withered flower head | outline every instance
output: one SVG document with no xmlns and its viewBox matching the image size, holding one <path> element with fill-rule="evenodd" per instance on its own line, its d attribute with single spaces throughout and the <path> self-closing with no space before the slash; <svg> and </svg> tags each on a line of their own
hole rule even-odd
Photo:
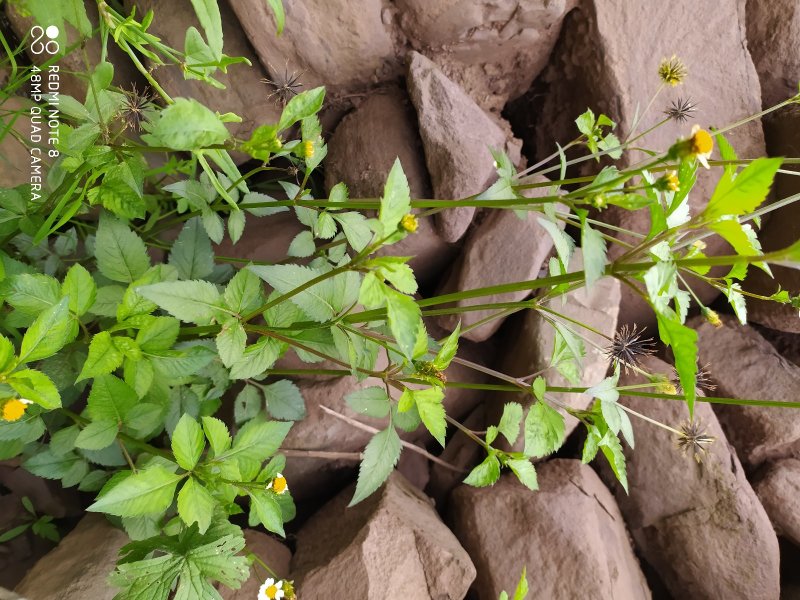
<svg viewBox="0 0 800 600">
<path fill-rule="evenodd" d="M 627 369 L 638 367 L 640 357 L 648 356 L 653 354 L 655 350 L 655 343 L 652 337 L 642 338 L 643 331 L 637 330 L 637 326 L 630 327 L 626 324 L 621 329 L 617 331 L 611 344 L 606 350 L 606 355 L 611 359 L 613 366 L 622 365 Z"/>
</svg>

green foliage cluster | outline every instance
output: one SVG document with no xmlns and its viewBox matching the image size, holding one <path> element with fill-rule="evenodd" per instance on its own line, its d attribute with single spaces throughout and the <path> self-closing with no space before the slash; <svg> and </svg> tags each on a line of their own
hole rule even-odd
<svg viewBox="0 0 800 600">
<path fill-rule="evenodd" d="M 536 292 L 534 299 L 498 306 L 497 316 L 535 309 L 552 325 L 555 339 L 551 368 L 579 387 L 587 330 L 559 314 L 548 301 L 611 276 L 639 291 L 655 310 L 661 341 L 672 349 L 682 394 L 691 411 L 696 401 L 697 333 L 684 324 L 693 298 L 686 278 L 695 278 L 723 290 L 743 323 L 747 312 L 741 283 L 750 264 L 769 272 L 769 263 L 797 263 L 800 245 L 764 255 L 754 230 L 781 159 L 739 160 L 721 132 L 714 132 L 725 169 L 706 208 L 693 215 L 687 199 L 698 177 L 696 157 L 683 151 L 686 141 L 633 167 L 605 166 L 596 176 L 564 180 L 567 167 L 584 159 L 620 158 L 638 137 L 619 142 L 610 118 L 587 111 L 576 120 L 580 136 L 569 146 L 585 146 L 590 154 L 568 162 L 564 147 L 554 155 L 560 175 L 545 198 L 527 199 L 522 191 L 535 186 L 497 151 L 498 182 L 464 204 L 536 214 L 557 248 L 546 277 L 421 299 L 409 258 L 375 254 L 414 233 L 417 221 L 443 209 L 445 201 L 413 201 L 399 160 L 390 171 L 380 201 L 351 200 L 344 184 L 336 185 L 325 200 L 313 197 L 312 175 L 327 153 L 318 116 L 326 95 L 323 87 L 305 91 L 288 100 L 277 123 L 259 125 L 248 139 L 235 139 L 225 126 L 241 117 L 216 113 L 192 98 L 170 98 L 141 62 L 180 68 L 185 77 L 220 86 L 213 74 L 245 60 L 224 56 L 220 16 L 215 0 L 191 0 L 205 35 L 190 27 L 183 52 L 168 47 L 147 31 L 153 15 L 126 15 L 100 0 L 100 25 L 93 33 L 77 0 L 58 16 L 84 35 L 99 35 L 103 59 L 87 73 L 85 98 L 61 97 L 63 123 L 56 160 L 49 167 L 44 193 L 35 197 L 28 185 L 0 191 L 0 405 L 25 401 L 22 417 L 0 420 L 0 460 L 19 456 L 29 472 L 96 495 L 88 510 L 111 516 L 131 537 L 110 580 L 120 589 L 117 599 L 220 598 L 212 583 L 237 588 L 250 572 L 241 529 L 234 522 L 260 526 L 281 536 L 296 511 L 290 494 L 277 486 L 286 461 L 279 449 L 291 428 L 308 410 L 298 386 L 273 366 L 290 350 L 308 365 L 309 375 L 323 359 L 339 367 L 335 375 L 379 382 L 348 395 L 345 401 L 355 413 L 385 421 L 364 449 L 353 505 L 377 490 L 400 459 L 402 433 L 424 427 L 441 446 L 458 429 L 484 448 L 486 456 L 463 480 L 471 486 L 491 486 L 505 468 L 533 491 L 538 485 L 533 460 L 555 453 L 565 441 L 565 413 L 577 417 L 587 430 L 582 460 L 591 462 L 600 451 L 627 489 L 623 442 L 635 445 L 628 409 L 619 402 L 618 371 L 589 388 L 549 386 L 547 372 L 521 380 L 483 369 L 501 382 L 493 388 L 527 395 L 527 403 L 507 402 L 498 423 L 479 436 L 446 414 L 443 402 L 449 387 L 468 384 L 448 381 L 443 373 L 457 357 L 461 327 L 440 341 L 429 337 L 422 317 L 471 310 L 452 306 L 458 300 L 518 290 Z M 215 256 L 213 244 L 241 239 L 249 225 L 290 210 L 305 228 L 291 243 L 286 260 L 273 264 Z M 610 205 L 650 213 L 651 228 L 634 246 L 621 241 L 589 211 Z M 114 69 L 105 56 L 111 42 L 124 51 L 159 96 L 146 101 L 112 85 Z M 31 74 L 4 41 L 12 70 L 3 97 L 20 88 Z M 707 257 L 702 253 L 702 238 L 718 234 L 736 250 L 735 256 Z M 553 392 L 584 392 L 596 400 L 588 411 L 564 405 Z M 301 176 L 268 189 L 255 176 L 283 168 Z M 235 147 L 263 164 L 243 175 L 227 152 Z M 576 228 L 583 254 L 583 269 L 569 270 L 575 242 L 561 224 Z M 45 20 L 41 0 L 16 0 L 38 18 Z M 625 254 L 611 262 L 608 244 L 625 244 Z M 280 32 L 284 19 L 281 2 L 270 0 Z M 221 407 L 233 394 L 233 418 L 226 422 Z M 780 290 L 771 299 L 797 305 L 797 299 Z M 524 598 L 527 588 L 524 573 L 514 598 Z M 708 275 L 711 266 L 730 267 L 722 276 Z M 657 390 L 664 378 L 647 374 Z"/>
</svg>

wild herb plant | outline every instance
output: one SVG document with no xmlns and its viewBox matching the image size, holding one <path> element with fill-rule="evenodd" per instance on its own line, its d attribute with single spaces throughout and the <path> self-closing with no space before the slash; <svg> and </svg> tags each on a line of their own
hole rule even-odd
<svg viewBox="0 0 800 600">
<path fill-rule="evenodd" d="M 555 453 L 564 442 L 564 412 L 577 417 L 587 431 L 582 460 L 591 462 L 600 451 L 627 489 L 622 439 L 634 446 L 630 415 L 655 422 L 617 402 L 621 393 L 687 403 L 691 415 L 696 401 L 738 403 L 736 399 L 698 397 L 697 333 L 684 323 L 692 303 L 715 325 L 720 318 L 694 295 L 691 285 L 699 281 L 723 291 L 741 322 L 746 321 L 746 292 L 740 287 L 750 265 L 769 272 L 769 264 L 798 265 L 800 242 L 778 252 L 762 253 L 755 229 L 762 215 L 796 200 L 794 196 L 763 206 L 784 159 L 739 159 L 723 133 L 800 99 L 800 95 L 719 131 L 694 128 L 670 147 L 623 168 L 614 165 L 655 127 L 691 117 L 691 100 L 675 102 L 650 130 L 618 140 L 611 118 L 588 110 L 576 120 L 578 137 L 546 159 L 518 174 L 508 156 L 495 150 L 498 182 L 461 205 L 536 214 L 557 249 L 546 277 L 421 298 L 408 257 L 378 256 L 377 251 L 415 234 L 419 221 L 451 206 L 452 200 L 413 200 L 400 162 L 393 164 L 380 199 L 350 199 L 345 184 L 334 185 L 326 199 L 313 197 L 311 181 L 327 152 L 317 114 L 324 104 L 324 88 L 287 92 L 279 122 L 259 125 L 248 139 L 235 139 L 225 126 L 241 116 L 214 112 L 193 98 L 173 98 L 159 85 L 150 69 L 180 68 L 185 77 L 220 87 L 213 74 L 246 60 L 223 55 L 221 20 L 214 0 L 192 0 L 204 33 L 189 27 L 183 53 L 147 32 L 153 15 L 126 14 L 113 2 L 98 1 L 99 25 L 93 32 L 79 1 L 62 17 L 84 36 L 97 35 L 103 44 L 100 62 L 87 65 L 85 98 L 60 97 L 61 125 L 57 151 L 40 191 L 26 185 L 0 190 L 0 412 L 0 459 L 19 457 L 29 472 L 97 496 L 87 511 L 105 513 L 131 536 L 111 577 L 120 599 L 219 598 L 214 583 L 238 588 L 254 562 L 269 567 L 246 550 L 240 522 L 282 535 L 295 510 L 280 448 L 294 421 L 305 418 L 307 408 L 292 376 L 331 375 L 381 381 L 346 397 L 350 408 L 385 423 L 364 449 L 353 504 L 373 493 L 388 477 L 403 450 L 399 433 L 425 427 L 440 446 L 458 429 L 483 448 L 487 457 L 464 479 L 468 485 L 491 486 L 506 468 L 531 490 L 538 488 L 533 460 Z M 677 375 L 644 372 L 638 359 L 655 348 L 637 329 L 621 329 L 606 345 L 614 373 L 588 388 L 579 386 L 589 327 L 560 313 L 550 300 L 612 276 L 641 295 L 654 308 L 660 340 L 673 351 Z M 423 317 L 490 309 L 496 313 L 471 327 L 520 311 L 537 310 L 553 328 L 555 346 L 551 368 L 533 377 L 514 378 L 458 357 L 460 327 L 440 341 L 429 337 Z M 286 260 L 274 264 L 214 255 L 212 242 L 239 241 L 249 227 L 269 228 L 270 216 L 291 210 L 305 229 L 291 242 Z M 479 435 L 446 414 L 443 402 L 448 390 L 460 386 L 528 394 L 531 405 L 507 402 L 498 423 Z M 116 88 L 106 49 L 113 43 L 120 48 L 151 87 L 148 92 Z M 610 205 L 650 214 L 650 231 L 641 234 L 605 224 L 592 215 Z M 2 102 L 23 89 L 37 70 L 3 39 L 8 74 Z M 710 176 L 700 165 L 722 171 L 718 185 L 702 211 L 692 212 L 687 200 L 698 178 Z M 685 425 L 665 424 L 697 458 L 711 440 L 694 420 Z M 443 373 L 453 361 L 493 377 L 491 386 L 448 380 Z M 456 301 L 525 290 L 531 299 L 457 307 Z M 661 87 L 679 84 L 687 72 L 675 57 L 660 66 Z M 608 162 L 595 176 L 565 178 L 569 166 L 601 158 Z M 736 250 L 732 256 L 705 256 L 703 239 L 720 235 Z M 261 587 L 265 598 L 295 596 L 291 583 L 270 579 Z M 588 411 L 567 405 L 553 394 L 576 391 L 596 399 Z M 575 240 L 560 226 L 567 223 L 578 231 L 584 267 L 570 269 Z M 619 387 L 621 368 L 646 374 L 648 385 Z M 236 149 L 262 164 L 242 174 L 227 152 Z M 290 350 L 309 367 L 286 372 L 273 367 Z M 35 18 L 46 20 L 45 1 L 18 0 Z M 277 193 L 263 184 L 264 173 L 285 174 Z M 550 386 L 547 377 L 555 370 L 574 383 L 572 387 Z M 769 299 L 798 306 L 800 300 L 779 289 Z M 229 423 L 216 415 L 232 398 L 234 419 Z M 6 136 L 20 111 L 3 110 Z M 522 452 L 503 451 L 499 438 L 512 445 L 522 436 Z M 524 190 L 549 187 L 545 197 L 526 198 Z M 608 260 L 609 243 L 625 248 L 619 259 Z M 568 161 L 565 150 L 584 147 L 586 154 Z M 282 27 L 281 2 L 269 0 Z M 548 183 L 535 182 L 542 173 L 557 177 Z M 719 266 L 730 268 L 722 276 L 709 274 Z M 722 160 L 710 160 L 715 145 Z"/>
</svg>

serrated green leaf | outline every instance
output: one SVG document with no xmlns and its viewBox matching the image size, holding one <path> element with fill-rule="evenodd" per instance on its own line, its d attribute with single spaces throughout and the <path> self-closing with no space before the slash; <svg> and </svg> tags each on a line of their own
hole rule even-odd
<svg viewBox="0 0 800 600">
<path fill-rule="evenodd" d="M 538 481 L 536 471 L 533 465 L 529 459 L 510 459 L 507 463 L 508 466 L 517 477 L 522 484 L 534 491 L 538 490 Z"/>
<path fill-rule="evenodd" d="M 295 257 L 308 257 L 314 254 L 316 247 L 312 233 L 309 231 L 304 230 L 297 234 L 290 244 L 290 245 L 287 251 L 288 256 Z"/>
<path fill-rule="evenodd" d="M 206 281 L 182 281 L 178 282 L 165 282 L 139 287 L 136 291 L 141 295 L 184 322 L 193 322 L 199 324 L 208 323 L 219 312 L 220 295 L 217 289 L 213 284 Z"/>
<path fill-rule="evenodd" d="M 387 236 L 396 230 L 401 219 L 411 211 L 409 185 L 399 160 L 396 159 L 387 178 L 380 204 L 379 221 L 383 227 L 383 235 Z"/>
<path fill-rule="evenodd" d="M 497 429 L 508 441 L 511 446 L 515 443 L 519 435 L 523 413 L 523 409 L 521 404 L 515 402 L 511 402 L 505 404 Z"/>
<path fill-rule="evenodd" d="M 325 88 L 321 86 L 300 93 L 290 99 L 284 108 L 278 124 L 278 130 L 283 130 L 289 127 L 295 123 L 318 112 L 322 106 L 325 95 Z"/>
<path fill-rule="evenodd" d="M 123 381 L 112 375 L 103 375 L 94 379 L 93 385 L 88 397 L 87 413 L 93 421 L 108 421 L 116 423 L 125 423 L 128 413 L 139 401 L 135 391 Z"/>
<path fill-rule="evenodd" d="M 123 517 L 130 517 L 151 514 L 157 514 L 166 510 L 173 501 L 176 487 L 182 476 L 170 472 L 160 465 L 155 465 L 131 475 L 104 493 L 90 506 L 86 510 L 92 512 L 102 512 Z"/>
<path fill-rule="evenodd" d="M 369 226 L 367 219 L 361 213 L 355 212 L 343 212 L 345 213 L 333 214 L 333 218 L 340 224 L 346 238 L 353 249 L 357 252 L 361 252 L 369 244 L 373 237 L 373 233 Z M 331 189 L 331 201 L 335 201 L 333 197 L 334 192 Z"/>
<path fill-rule="evenodd" d="M 657 314 L 657 319 L 660 339 L 672 348 L 675 359 L 675 365 L 688 407 L 690 416 L 693 415 L 694 404 L 696 397 L 697 349 L 697 332 L 675 320 L 661 314 Z"/>
<path fill-rule="evenodd" d="M 224 292 L 224 298 L 226 306 L 232 311 L 238 315 L 243 315 L 251 312 L 262 305 L 263 296 L 262 289 L 262 282 L 254 273 L 246 269 L 240 269 L 227 285 Z"/>
<path fill-rule="evenodd" d="M 444 395 L 443 391 L 437 387 L 434 387 L 421 390 L 413 390 L 412 393 L 420 418 L 428 430 L 439 443 L 444 447 L 446 434 L 446 424 L 445 411 L 442 402 Z"/>
<path fill-rule="evenodd" d="M 21 273 L 7 278 L 0 282 L 0 293 L 6 302 L 19 311 L 30 316 L 35 316 L 59 302 L 61 296 L 58 281 L 49 275 L 39 274 Z"/>
<path fill-rule="evenodd" d="M 123 354 L 115 347 L 112 337 L 108 331 L 102 331 L 94 335 L 89 346 L 87 358 L 79 375 L 75 382 L 94 377 L 111 373 L 122 366 L 123 358 Z"/>
<path fill-rule="evenodd" d="M 181 468 L 190 471 L 194 469 L 202 454 L 205 444 L 203 431 L 201 427 L 194 418 L 185 413 L 178 422 L 172 434 L 171 447 L 176 461 Z"/>
<path fill-rule="evenodd" d="M 262 524 L 267 530 L 285 537 L 285 533 L 283 527 L 283 521 L 281 508 L 273 494 L 265 491 L 251 491 L 250 494 L 251 505 L 250 506 L 251 514 L 255 514 L 257 522 Z"/>
<path fill-rule="evenodd" d="M 247 335 L 241 322 L 238 319 L 232 318 L 225 321 L 215 339 L 218 353 L 221 360 L 224 366 L 229 368 L 242 358 L 244 354 L 247 340 Z"/>
<path fill-rule="evenodd" d="M 208 416 L 203 416 L 201 420 L 203 429 L 211 447 L 212 453 L 212 458 L 218 456 L 230 448 L 232 440 L 227 427 L 224 422 L 217 418 Z"/>
<path fill-rule="evenodd" d="M 115 441 L 118 431 L 118 427 L 116 423 L 112 421 L 96 421 L 88 424 L 85 428 L 81 430 L 75 441 L 75 446 L 79 448 L 91 450 L 100 450 L 109 446 Z"/>
<path fill-rule="evenodd" d="M 266 386 L 262 389 L 266 403 L 267 410 L 272 417 L 276 419 L 288 421 L 299 421 L 306 417 L 306 410 L 304 400 L 299 389 L 296 384 L 288 380 L 281 380 Z"/>
<path fill-rule="evenodd" d="M 445 340 L 433 361 L 433 366 L 440 371 L 446 370 L 457 353 L 459 340 L 461 332 L 461 325 L 460 320 L 456 327 L 450 335 Z"/>
<path fill-rule="evenodd" d="M 179 492 L 177 498 L 177 505 L 178 513 L 182 521 L 188 526 L 196 522 L 200 533 L 205 533 L 211 524 L 215 508 L 217 504 L 210 492 L 195 477 L 189 477 Z"/>
<path fill-rule="evenodd" d="M 351 393 L 344 398 L 350 409 L 359 414 L 375 418 L 384 418 L 389 414 L 390 408 L 390 403 L 385 389 L 377 386 L 371 386 Z"/>
<path fill-rule="evenodd" d="M 258 376 L 262 374 L 274 364 L 281 354 L 283 347 L 281 343 L 274 339 L 264 336 L 258 342 L 246 348 L 241 358 L 232 365 L 230 372 L 230 379 L 246 379 Z"/>
<path fill-rule="evenodd" d="M 492 485 L 500 478 L 500 462 L 494 453 L 490 453 L 483 462 L 476 466 L 462 482 L 475 487 L 484 487 Z"/>
<path fill-rule="evenodd" d="M 15 372 L 8 376 L 6 381 L 21 397 L 32 401 L 49 410 L 61 407 L 61 398 L 58 389 L 50 378 L 42 372 L 30 369 L 23 369 Z"/>
<path fill-rule="evenodd" d="M 95 256 L 98 268 L 103 275 L 113 281 L 130 283 L 143 276 L 150 266 L 150 259 L 143 241 L 120 220 L 104 212 L 100 217 L 95 244 Z"/>
<path fill-rule="evenodd" d="M 151 317 L 139 331 L 136 338 L 137 343 L 143 352 L 148 352 L 171 349 L 177 339 L 180 329 L 180 324 L 178 320 L 172 317 Z"/>
<path fill-rule="evenodd" d="M 767 197 L 776 173 L 782 162 L 783 158 L 756 158 L 735 177 L 731 171 L 726 171 L 721 178 L 703 214 L 706 219 L 713 222 L 725 215 L 743 215 L 754 211 Z"/>
<path fill-rule="evenodd" d="M 221 119 L 212 111 L 196 100 L 189 98 L 175 98 L 173 103 L 161 110 L 157 111 L 157 118 L 152 121 L 149 126 L 149 133 L 141 135 L 142 139 L 150 146 L 163 146 L 175 150 L 194 151 L 210 146 L 223 144 L 231 136 Z"/>
<path fill-rule="evenodd" d="M 234 418 L 236 423 L 240 424 L 250 420 L 258 414 L 264 405 L 264 399 L 259 389 L 252 385 L 247 385 L 239 392 L 234 401 Z"/>
<path fill-rule="evenodd" d="M 19 356 L 19 363 L 31 362 L 43 359 L 53 355 L 64 347 L 77 333 L 77 325 L 73 322 L 69 311 L 68 298 L 63 298 L 56 304 L 47 309 L 39 315 L 25 333 L 22 340 Z"/>
<path fill-rule="evenodd" d="M 79 316 L 84 315 L 92 306 L 96 299 L 96 284 L 87 270 L 81 264 L 74 264 L 67 272 L 62 287 L 62 296 L 69 296 L 69 307 L 72 312 Z"/>
<path fill-rule="evenodd" d="M 408 360 L 412 360 L 418 332 L 421 320 L 421 312 L 419 306 L 412 298 L 401 293 L 387 288 L 385 294 L 387 309 L 387 320 L 392 333 L 396 340 L 400 350 Z"/>
<path fill-rule="evenodd" d="M 531 406 L 525 420 L 524 432 L 525 444 L 524 455 L 534 457 L 543 457 L 556 451 L 563 443 L 565 435 L 564 418 L 560 413 L 542 401 L 538 401 Z"/>
<path fill-rule="evenodd" d="M 584 266 L 585 279 L 587 288 L 592 286 L 596 281 L 603 277 L 607 260 L 606 255 L 606 244 L 601 234 L 590 226 L 584 214 L 581 217 L 581 243 Z"/>
<path fill-rule="evenodd" d="M 206 278 L 211 274 L 214 268 L 214 257 L 210 240 L 198 217 L 187 221 L 174 243 L 169 258 L 169 264 L 176 268 L 181 279 L 188 280 L 197 280 Z"/>
<path fill-rule="evenodd" d="M 627 493 L 628 491 L 628 484 L 626 472 L 626 465 L 624 453 L 620 442 L 616 435 L 609 430 L 599 442 L 599 446 L 606 458 L 616 477 Z"/>
<path fill-rule="evenodd" d="M 398 461 L 402 448 L 400 439 L 394 427 L 390 427 L 375 434 L 365 448 L 362 461 L 359 468 L 359 473 L 356 488 L 353 498 L 348 506 L 353 506 L 369 496 L 383 484 L 392 472 Z"/>
</svg>

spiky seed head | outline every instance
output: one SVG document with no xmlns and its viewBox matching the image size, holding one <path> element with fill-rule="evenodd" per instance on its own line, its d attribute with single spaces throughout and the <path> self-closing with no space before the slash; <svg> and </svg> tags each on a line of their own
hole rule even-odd
<svg viewBox="0 0 800 600">
<path fill-rule="evenodd" d="M 715 441 L 715 437 L 708 434 L 706 430 L 698 419 L 684 421 L 680 426 L 677 440 L 677 444 L 679 448 L 684 455 L 691 455 L 699 465 L 707 454 L 709 446 Z"/>
<path fill-rule="evenodd" d="M 631 368 L 635 368 L 639 366 L 639 362 L 641 357 L 652 355 L 655 350 L 655 343 L 652 337 L 643 337 L 643 331 L 637 329 L 636 325 L 630 326 L 626 324 L 617 331 L 611 344 L 605 351 L 607 356 L 611 359 L 613 366 L 623 365 L 627 371 Z"/>
</svg>

